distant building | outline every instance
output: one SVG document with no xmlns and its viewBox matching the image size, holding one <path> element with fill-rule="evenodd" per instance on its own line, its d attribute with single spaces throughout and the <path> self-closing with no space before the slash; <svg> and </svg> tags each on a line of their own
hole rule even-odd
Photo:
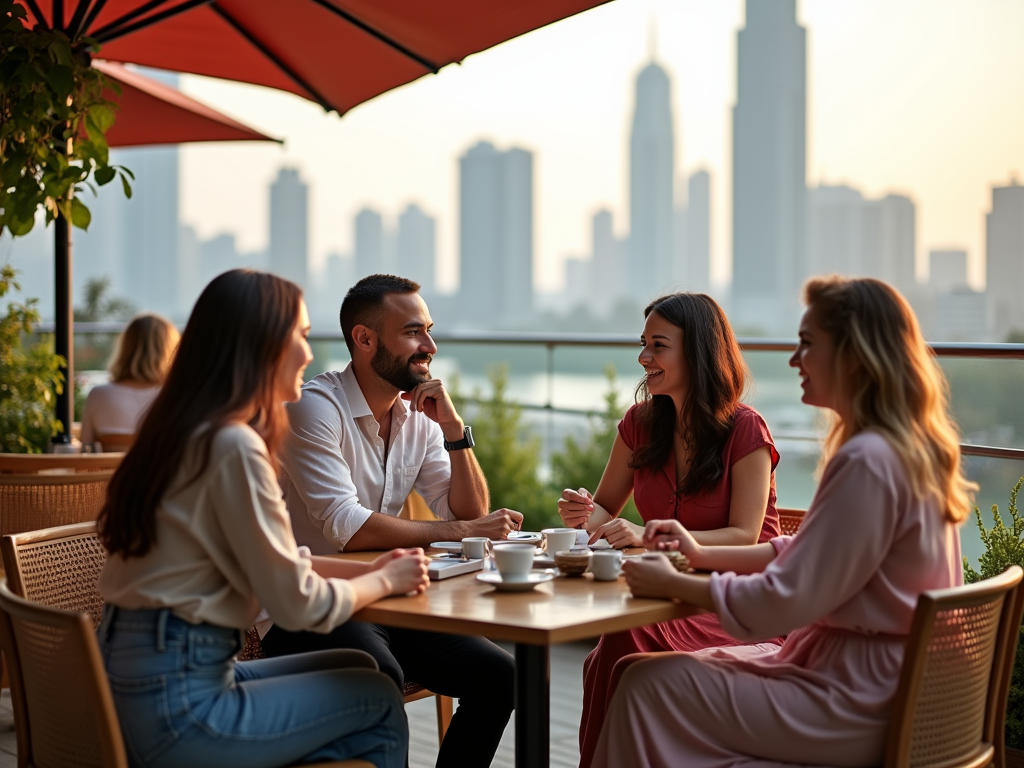
<svg viewBox="0 0 1024 768">
<path fill-rule="evenodd" d="M 614 235 L 612 211 L 603 209 L 595 213 L 591 222 L 591 273 L 590 288 L 594 315 L 605 316 L 610 314 L 615 304 L 629 295 L 627 280 L 626 244 Z M 567 292 L 571 295 L 574 287 L 571 283 L 567 285 Z"/>
<path fill-rule="evenodd" d="M 688 195 L 686 212 L 685 249 L 686 264 L 684 289 L 695 292 L 708 292 L 710 288 L 711 236 L 711 175 L 705 170 L 699 170 L 690 175 L 688 182 Z"/>
<path fill-rule="evenodd" d="M 370 208 L 363 208 L 354 218 L 354 255 L 357 280 L 371 274 L 386 273 L 390 271 L 385 264 L 384 247 L 384 229 L 382 215 L 378 212 Z"/>
<path fill-rule="evenodd" d="M 460 158 L 460 275 L 459 304 L 460 322 L 479 328 L 491 328 L 519 324 L 530 318 L 533 308 L 533 158 L 530 152 L 515 148 L 502 152 L 488 142 L 479 142 Z"/>
<path fill-rule="evenodd" d="M 796 23 L 796 0 L 746 0 L 746 26 L 737 33 L 737 100 L 733 114 L 733 266 L 731 312 L 734 326 L 791 333 L 798 309 L 798 287 L 805 272 L 806 96 L 806 30 Z"/>
<path fill-rule="evenodd" d="M 833 186 L 822 185 L 807 191 L 807 216 L 808 226 L 806 271 L 802 279 L 812 275 L 837 274 L 852 276 L 865 275 L 864 260 L 864 198 L 858 190 L 843 185 Z"/>
<path fill-rule="evenodd" d="M 934 249 L 929 251 L 929 287 L 937 294 L 949 293 L 955 289 L 966 288 L 968 281 L 967 276 L 968 260 L 966 251 L 955 249 Z"/>
<path fill-rule="evenodd" d="M 434 218 L 428 215 L 416 204 L 409 204 L 399 217 L 396 247 L 398 275 L 414 280 L 421 285 L 421 294 L 429 299 L 436 293 L 436 223 Z"/>
<path fill-rule="evenodd" d="M 909 197 L 891 194 L 879 200 L 869 200 L 864 203 L 863 264 L 864 274 L 877 277 L 891 284 L 908 297 L 914 295 L 918 289 L 916 274 L 916 206 Z"/>
<path fill-rule="evenodd" d="M 282 168 L 270 188 L 270 213 L 269 268 L 271 272 L 295 282 L 306 290 L 310 288 L 308 268 L 309 262 L 308 233 L 309 222 L 308 211 L 308 186 L 301 180 L 298 170 L 290 168 Z"/>
<path fill-rule="evenodd" d="M 673 256 L 675 161 L 673 123 L 669 78 L 664 69 L 652 60 L 637 76 L 635 108 L 630 139 L 630 187 L 629 280 L 630 294 L 636 300 L 645 303 L 670 288 L 677 274 Z"/>
<path fill-rule="evenodd" d="M 1015 179 L 1010 186 L 992 188 L 992 208 L 986 218 L 986 283 L 993 314 L 994 333 L 997 339 L 1004 340 L 1011 331 L 1024 332 L 1024 188 Z"/>
<path fill-rule="evenodd" d="M 989 340 L 990 326 L 987 297 L 985 293 L 975 291 L 964 284 L 935 294 L 932 326 L 925 334 L 930 341 L 949 342 L 976 342 Z"/>
</svg>

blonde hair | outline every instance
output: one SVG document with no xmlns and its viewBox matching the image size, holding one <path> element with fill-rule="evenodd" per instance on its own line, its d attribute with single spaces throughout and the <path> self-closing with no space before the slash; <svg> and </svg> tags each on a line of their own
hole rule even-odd
<svg viewBox="0 0 1024 768">
<path fill-rule="evenodd" d="M 880 280 L 825 277 L 809 279 L 804 287 L 804 298 L 818 326 L 832 337 L 836 350 L 836 380 L 841 398 L 851 403 L 852 420 L 848 422 L 832 415 L 822 459 L 825 463 L 851 436 L 870 428 L 886 437 L 907 471 L 915 497 L 936 499 L 946 519 L 957 524 L 968 517 L 977 485 L 967 480 L 962 472 L 958 429 L 950 417 L 948 384 L 926 345 L 915 316 L 905 299 L 893 288 Z"/>
<path fill-rule="evenodd" d="M 112 359 L 108 369 L 114 382 L 134 381 L 157 385 L 162 383 L 170 366 L 180 338 L 177 328 L 167 319 L 155 314 L 140 314 L 133 318 L 118 339 Z"/>
</svg>

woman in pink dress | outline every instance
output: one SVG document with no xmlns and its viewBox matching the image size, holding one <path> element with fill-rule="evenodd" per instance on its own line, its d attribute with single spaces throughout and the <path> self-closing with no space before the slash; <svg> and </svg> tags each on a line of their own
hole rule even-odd
<svg viewBox="0 0 1024 768">
<path fill-rule="evenodd" d="M 641 545 L 644 528 L 617 517 L 632 494 L 643 520 L 679 520 L 705 545 L 753 545 L 779 535 L 774 476 L 779 457 L 766 424 L 756 411 L 740 402 L 747 372 L 739 349 L 723 311 L 708 295 L 680 292 L 657 299 L 646 308 L 639 362 L 647 374 L 637 387 L 637 402 L 622 419 L 606 469 L 594 496 L 585 489 L 563 491 L 558 509 L 566 526 L 587 526 L 592 542 L 602 538 L 617 548 Z M 603 636 L 584 664 L 584 699 L 580 733 L 581 767 L 591 764 L 614 681 L 613 668 L 622 657 L 640 652 L 687 651 L 742 643 L 727 634 L 712 614 L 677 620 Z"/>
<path fill-rule="evenodd" d="M 676 598 L 714 611 L 730 634 L 744 643 L 788 633 L 786 643 L 775 649 L 744 646 L 632 659 L 614 693 L 594 762 L 594 766 L 758 766 L 792 763 L 837 766 L 869 766 L 883 763 L 885 735 L 915 605 L 921 591 L 962 584 L 957 526 L 968 514 L 973 486 L 961 474 L 958 432 L 948 416 L 946 383 L 927 349 L 909 305 L 892 287 L 873 279 L 816 278 L 804 286 L 807 309 L 801 322 L 799 345 L 789 363 L 799 370 L 804 403 L 828 409 L 832 422 L 826 439 L 821 482 L 798 535 L 751 547 L 708 547 L 673 519 L 648 523 L 644 540 L 649 547 L 679 548 L 697 568 L 715 571 L 709 579 L 676 573 L 664 558 L 625 564 L 627 578 L 634 595 Z"/>
</svg>

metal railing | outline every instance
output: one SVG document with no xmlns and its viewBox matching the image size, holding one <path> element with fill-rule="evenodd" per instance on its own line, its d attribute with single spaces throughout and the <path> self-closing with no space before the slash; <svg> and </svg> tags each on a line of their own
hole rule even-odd
<svg viewBox="0 0 1024 768">
<path fill-rule="evenodd" d="M 433 338 L 440 344 L 469 344 L 543 346 L 546 352 L 547 394 L 544 404 L 518 404 L 524 409 L 571 415 L 590 415 L 593 410 L 558 407 L 553 404 L 553 379 L 555 371 L 555 350 L 560 347 L 638 347 L 638 337 L 631 334 L 586 334 L 568 333 L 459 331 L 434 333 Z M 1024 360 L 1024 344 L 994 343 L 931 343 L 930 348 L 938 358 L 976 358 L 1006 360 Z M 737 341 L 744 352 L 790 352 L 796 347 L 796 341 L 791 339 L 740 337 Z M 961 444 L 962 455 L 1024 461 L 1024 449 L 968 444 Z M 74 334 L 117 334 L 123 330 L 125 323 L 74 323 Z M 345 344 L 340 330 L 321 331 L 310 332 L 309 341 Z M 42 333 L 53 333 L 53 323 L 40 323 L 36 329 Z M 814 439 L 814 437 L 795 433 L 775 436 L 791 439 Z"/>
</svg>

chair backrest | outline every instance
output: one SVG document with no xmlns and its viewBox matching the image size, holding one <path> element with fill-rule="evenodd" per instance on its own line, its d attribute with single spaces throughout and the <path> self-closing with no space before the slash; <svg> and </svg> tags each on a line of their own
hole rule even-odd
<svg viewBox="0 0 1024 768">
<path fill-rule="evenodd" d="M 84 768 L 127 768 L 127 760 L 117 717 L 92 624 L 86 614 L 55 609 L 30 602 L 13 594 L 4 580 L 0 580 L 0 636 L 9 670 L 17 736 L 19 764 L 43 768 L 74 765 Z"/>
<path fill-rule="evenodd" d="M 0 474 L 62 473 L 107 471 L 116 469 L 125 455 L 119 452 L 105 453 L 73 454 L 20 454 L 0 453 Z"/>
<path fill-rule="evenodd" d="M 95 521 L 3 536 L 0 540 L 0 552 L 9 587 L 17 596 L 51 607 L 88 614 L 95 627 L 100 621 L 104 601 L 97 588 L 98 579 L 106 559 L 106 552 L 98 537 Z"/>
<path fill-rule="evenodd" d="M 135 433 L 122 434 L 107 433 L 96 435 L 96 442 L 101 445 L 102 451 L 107 452 L 126 452 L 132 445 L 136 437 Z"/>
<path fill-rule="evenodd" d="M 806 511 L 802 509 L 788 508 L 776 508 L 779 518 L 781 533 L 784 535 L 792 535 L 796 534 L 804 519 Z"/>
<path fill-rule="evenodd" d="M 1005 703 L 1024 604 L 1017 596 L 1024 571 L 1013 565 L 1003 574 L 974 584 L 922 593 L 917 605 L 893 707 L 887 742 L 886 767 L 891 768 L 914 766 L 942 766 L 946 768 L 988 765 L 997 754 L 996 744 L 1003 741 Z"/>
<path fill-rule="evenodd" d="M 112 470 L 61 474 L 0 474 L 0 536 L 89 521 L 95 521 L 105 501 L 107 486 L 113 474 Z"/>
</svg>

